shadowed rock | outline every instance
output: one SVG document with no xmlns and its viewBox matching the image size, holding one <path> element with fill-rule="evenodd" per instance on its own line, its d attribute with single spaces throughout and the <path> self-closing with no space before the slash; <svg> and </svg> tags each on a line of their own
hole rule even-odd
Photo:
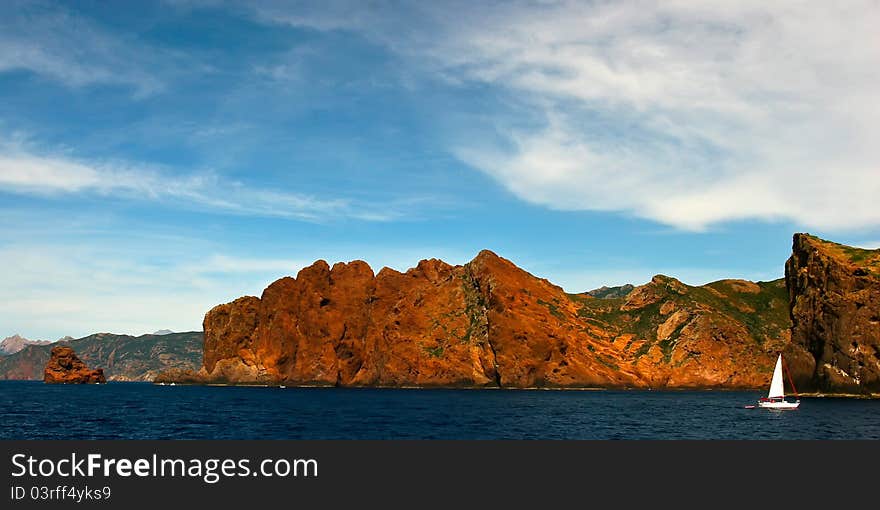
<svg viewBox="0 0 880 510">
<path fill-rule="evenodd" d="M 786 264 L 786 280 L 790 295 L 792 327 L 792 349 L 796 349 L 796 355 L 789 356 L 789 364 L 799 386 L 824 392 L 837 393 L 880 393 L 880 250 L 866 250 L 829 242 L 807 234 L 794 234 L 793 254 Z"/>
</svg>

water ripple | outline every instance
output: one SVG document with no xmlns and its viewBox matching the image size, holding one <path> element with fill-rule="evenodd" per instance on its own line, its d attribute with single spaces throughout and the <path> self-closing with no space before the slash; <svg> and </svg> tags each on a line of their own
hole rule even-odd
<svg viewBox="0 0 880 510">
<path fill-rule="evenodd" d="M 0 439 L 880 439 L 880 401 L 806 398 L 798 411 L 776 412 L 743 409 L 743 405 L 757 400 L 759 392 L 567 391 L 428 390 L 297 388 L 290 389 L 177 386 L 172 388 L 140 383 L 110 383 L 106 385 L 50 386 L 39 382 L 1 381 L 0 392 Z"/>
</svg>

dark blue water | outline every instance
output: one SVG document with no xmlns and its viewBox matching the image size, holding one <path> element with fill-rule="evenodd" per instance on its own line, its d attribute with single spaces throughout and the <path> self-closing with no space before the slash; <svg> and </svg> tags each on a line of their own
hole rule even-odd
<svg viewBox="0 0 880 510">
<path fill-rule="evenodd" d="M 760 392 L 445 390 L 370 389 L 159 386 L 142 383 L 111 383 L 104 385 L 46 385 L 40 382 L 2 381 L 0 385 L 0 439 L 880 439 L 880 401 L 806 397 L 797 411 L 743 410 L 761 396 Z"/>
</svg>

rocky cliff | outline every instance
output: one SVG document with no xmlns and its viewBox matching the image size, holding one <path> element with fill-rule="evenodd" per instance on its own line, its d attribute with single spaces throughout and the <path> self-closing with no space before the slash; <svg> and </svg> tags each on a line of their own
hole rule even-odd
<svg viewBox="0 0 880 510">
<path fill-rule="evenodd" d="M 138 337 L 100 333 L 77 339 L 63 340 L 58 344 L 71 346 L 87 365 L 103 367 L 108 381 L 152 381 L 160 372 L 173 369 L 184 370 L 197 370 L 202 364 L 203 336 L 201 332 L 189 332 L 160 335 L 143 335 Z M 42 380 L 44 368 L 49 359 L 53 345 L 28 345 L 15 354 L 0 357 L 0 380 Z"/>
<path fill-rule="evenodd" d="M 106 383 L 102 368 L 93 370 L 88 368 L 76 355 L 74 351 L 71 347 L 64 345 L 59 345 L 52 348 L 50 358 L 45 367 L 43 379 L 45 383 L 54 384 L 71 384 Z"/>
<path fill-rule="evenodd" d="M 790 295 L 792 328 L 792 349 L 799 351 L 788 360 L 794 367 L 799 387 L 823 392 L 863 394 L 868 393 L 880 393 L 880 250 L 865 250 L 829 242 L 807 234 L 795 234 L 793 241 L 793 252 L 785 267 L 786 281 Z"/>
<path fill-rule="evenodd" d="M 566 294 L 560 287 L 532 275 L 488 250 L 467 264 L 455 267 L 437 259 L 425 260 L 403 274 L 385 267 L 376 275 L 365 262 L 336 263 L 332 268 L 324 260 L 271 284 L 259 298 L 250 296 L 215 307 L 204 316 L 204 364 L 199 373 L 176 372 L 165 377 L 187 382 L 293 384 L 359 386 L 587 387 L 758 387 L 768 383 L 776 353 L 789 342 L 788 296 L 782 281 L 763 283 L 727 280 L 695 288 L 661 275 L 642 287 L 602 289 L 592 294 Z"/>
</svg>

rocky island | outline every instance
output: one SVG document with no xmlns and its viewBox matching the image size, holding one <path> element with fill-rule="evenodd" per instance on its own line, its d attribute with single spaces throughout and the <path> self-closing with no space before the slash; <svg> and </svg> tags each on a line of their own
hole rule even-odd
<svg viewBox="0 0 880 510">
<path fill-rule="evenodd" d="M 60 345 L 52 348 L 51 352 L 51 356 L 45 368 L 44 375 L 44 382 L 51 384 L 74 384 L 107 383 L 102 369 L 89 369 L 76 355 L 74 351 L 70 346 Z"/>
<path fill-rule="evenodd" d="M 377 274 L 362 260 L 330 266 L 319 260 L 293 277 L 283 277 L 267 287 L 260 297 L 246 296 L 211 309 L 204 318 L 204 361 L 200 371 L 177 370 L 160 375 L 157 381 L 211 384 L 277 384 L 347 386 L 422 386 L 530 388 L 758 388 L 767 385 L 777 353 L 784 352 L 800 390 L 866 394 L 879 393 L 878 300 L 880 289 L 876 268 L 880 252 L 843 247 L 806 234 L 795 234 L 793 255 L 786 265 L 786 278 L 769 282 L 725 280 L 694 287 L 662 274 L 640 287 L 605 288 L 582 294 L 569 294 L 547 280 L 532 275 L 491 251 L 482 251 L 466 265 L 451 265 L 436 259 L 424 260 L 404 274 L 386 267 Z"/>
</svg>

